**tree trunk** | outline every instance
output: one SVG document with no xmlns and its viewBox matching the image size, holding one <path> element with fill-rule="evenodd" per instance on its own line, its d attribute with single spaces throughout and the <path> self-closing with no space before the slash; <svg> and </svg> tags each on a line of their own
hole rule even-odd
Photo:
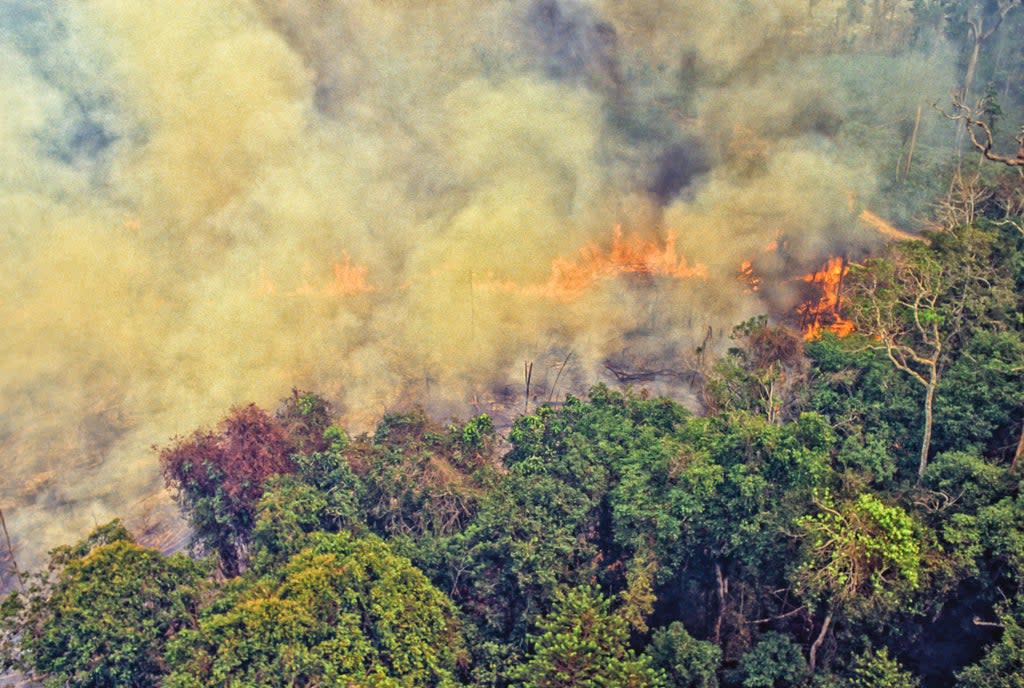
<svg viewBox="0 0 1024 688">
<path fill-rule="evenodd" d="M 809 650 L 808 662 L 808 666 L 810 673 L 814 673 L 816 669 L 817 657 L 817 653 L 823 643 L 830 626 L 833 617 L 833 613 L 830 609 L 824 620 L 819 633 Z"/>
<path fill-rule="evenodd" d="M 1024 424 L 1022 424 L 1021 431 L 1018 442 L 1017 447 L 1010 465 L 1010 470 L 1014 470 L 1016 469 L 1021 458 L 1024 457 Z"/>
<path fill-rule="evenodd" d="M 917 109 L 914 127 L 911 136 L 907 158 L 903 174 L 904 180 L 909 176 L 912 162 L 915 150 L 923 111 L 923 107 L 920 103 Z"/>
<path fill-rule="evenodd" d="M 930 372 L 929 380 L 926 386 L 926 393 L 924 405 L 925 421 L 921 447 L 918 472 L 918 482 L 922 479 L 925 470 L 927 466 L 933 423 L 933 413 L 934 397 L 938 381 L 937 369 L 933 366 Z"/>
<path fill-rule="evenodd" d="M 721 631 L 725 610 L 725 602 L 728 589 L 728 580 L 724 577 L 720 563 L 715 562 L 715 570 L 717 585 L 718 608 L 713 637 L 713 641 L 716 645 L 720 645 L 721 637 Z"/>
<path fill-rule="evenodd" d="M 981 46 L 984 39 L 980 34 L 981 25 L 979 20 L 979 25 L 976 34 L 971 56 L 968 64 L 963 87 L 963 99 L 965 104 L 970 104 L 970 95 L 980 55 Z"/>
<path fill-rule="evenodd" d="M 0 523 L 6 543 L 6 547 L 11 564 L 11 569 L 20 588 L 24 589 L 24 582 L 18 567 L 15 552 L 6 524 L 2 509 L 0 509 Z"/>
</svg>

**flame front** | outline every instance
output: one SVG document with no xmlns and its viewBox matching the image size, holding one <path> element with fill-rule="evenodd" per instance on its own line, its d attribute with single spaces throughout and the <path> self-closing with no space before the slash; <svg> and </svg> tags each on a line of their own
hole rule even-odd
<svg viewBox="0 0 1024 688">
<path fill-rule="evenodd" d="M 896 227 L 891 223 L 882 217 L 868 209 L 864 207 L 858 217 L 863 223 L 879 232 L 879 233 L 892 239 L 906 241 L 924 241 L 924 238 L 907 232 Z"/>
<path fill-rule="evenodd" d="M 675 233 L 669 232 L 663 242 L 655 239 L 648 239 L 636 234 L 624 235 L 620 226 L 615 226 L 611 246 L 606 249 L 594 242 L 581 247 L 574 258 L 558 257 L 553 260 L 550 275 L 547 281 L 541 284 L 523 286 L 507 280 L 483 280 L 482 287 L 535 295 L 563 301 L 573 301 L 601 281 L 625 274 L 661 276 L 683 279 L 695 278 L 708 279 L 708 268 L 699 262 L 690 265 L 686 258 L 677 253 Z"/>
<path fill-rule="evenodd" d="M 746 259 L 741 262 L 739 270 L 739 278 L 746 286 L 744 293 L 754 293 L 760 290 L 761 278 L 755 273 L 753 264 L 751 260 Z"/>
<path fill-rule="evenodd" d="M 349 255 L 345 253 L 342 261 L 336 261 L 333 265 L 333 278 L 330 282 L 320 285 L 312 285 L 305 283 L 296 291 L 300 294 L 318 294 L 326 296 L 346 296 L 373 291 L 375 289 L 368 283 L 368 267 L 361 265 L 353 264 Z"/>
<path fill-rule="evenodd" d="M 855 329 L 853 323 L 840 315 L 840 297 L 842 281 L 848 270 L 845 259 L 841 257 L 831 257 L 827 262 L 823 269 L 800 277 L 802 281 L 816 285 L 821 291 L 821 295 L 817 302 L 806 302 L 796 309 L 801 318 L 804 340 L 812 340 L 818 338 L 827 330 L 841 337 L 849 335 Z"/>
</svg>

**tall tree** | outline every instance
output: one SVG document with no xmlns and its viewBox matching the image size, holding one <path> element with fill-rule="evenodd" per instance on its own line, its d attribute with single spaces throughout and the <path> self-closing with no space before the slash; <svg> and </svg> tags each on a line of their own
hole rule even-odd
<svg viewBox="0 0 1024 688">
<path fill-rule="evenodd" d="M 919 480 L 927 466 L 933 431 L 935 398 L 944 370 L 969 329 L 983 329 L 998 323 L 1005 307 L 1015 301 L 1008 277 L 993 269 L 992 252 L 994 234 L 970 227 L 959 227 L 933 235 L 931 245 L 921 242 L 897 242 L 889 246 L 882 257 L 871 259 L 852 270 L 846 282 L 848 294 L 847 311 L 863 336 L 864 346 L 881 348 L 895 367 L 924 388 L 923 417 L 917 475 Z"/>
<path fill-rule="evenodd" d="M 307 547 L 262 579 L 252 581 L 213 606 L 195 629 L 179 635 L 167 651 L 174 670 L 162 684 L 168 688 L 232 688 L 239 686 L 288 687 L 341 686 L 432 687 L 453 685 L 453 674 L 464 650 L 453 605 L 408 559 L 395 555 L 387 544 L 373 536 L 362 538 L 343 533 L 312 535 Z"/>
</svg>

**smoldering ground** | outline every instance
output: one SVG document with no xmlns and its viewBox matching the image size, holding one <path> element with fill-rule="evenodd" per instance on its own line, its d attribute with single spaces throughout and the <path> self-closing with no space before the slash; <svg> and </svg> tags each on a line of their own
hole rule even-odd
<svg viewBox="0 0 1024 688">
<path fill-rule="evenodd" d="M 521 383 L 523 361 L 537 361 L 539 380 L 553 382 L 557 364 L 570 361 L 554 395 L 606 378 L 605 363 L 626 351 L 646 360 L 678 356 L 747 317 L 785 304 L 787 288 L 754 292 L 737 275 L 740 262 L 752 259 L 768 282 L 812 269 L 829 253 L 876 241 L 854 218 L 887 179 L 919 104 L 940 99 L 952 82 L 942 52 L 907 53 L 908 1 L 883 22 L 846 16 L 846 2 L 647 0 L 387 0 L 300 2 L 260 0 L 4 0 L 0 10 L 0 207 L 2 211 L 0 377 L 0 500 L 23 567 L 37 565 L 44 551 L 118 514 L 154 535 L 175 518 L 150 445 L 214 422 L 232 405 L 252 401 L 269 406 L 294 386 L 318 390 L 337 403 L 346 424 L 364 428 L 389 408 L 420 401 L 440 415 L 479 409 L 503 389 Z M 660 252 L 664 274 L 642 279 L 586 268 L 614 250 L 616 225 L 624 243 Z M 941 122 L 926 119 L 917 138 L 924 150 Z"/>
</svg>

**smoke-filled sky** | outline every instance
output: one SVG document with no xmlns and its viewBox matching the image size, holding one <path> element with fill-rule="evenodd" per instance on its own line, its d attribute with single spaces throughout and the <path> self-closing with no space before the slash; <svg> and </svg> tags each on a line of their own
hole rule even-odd
<svg viewBox="0 0 1024 688">
<path fill-rule="evenodd" d="M 910 36 L 904 1 L 887 17 L 849 17 L 845 0 L 503 0 L 0 0 L 0 396 L 0 502 L 24 566 L 39 564 L 40 553 L 120 514 L 138 529 L 166 524 L 172 512 L 151 446 L 217 421 L 231 405 L 253 401 L 268 407 L 296 386 L 325 393 L 351 427 L 365 428 L 386 410 L 420 401 L 440 415 L 482 410 L 504 389 L 522 390 L 523 361 L 535 361 L 534 382 L 547 394 L 558 365 L 570 360 L 556 393 L 601 380 L 607 360 L 659 360 L 663 366 L 746 317 L 792 304 L 790 277 L 816 267 L 827 254 L 876 241 L 855 215 L 891 179 L 921 103 L 926 105 L 918 146 L 941 125 L 926 106 L 946 95 L 953 80 L 942 54 L 898 53 Z M 661 274 L 614 276 L 615 227 L 623 250 L 657 249 Z M 755 293 L 737 275 L 741 261 L 751 259 L 768 286 Z"/>
</svg>

